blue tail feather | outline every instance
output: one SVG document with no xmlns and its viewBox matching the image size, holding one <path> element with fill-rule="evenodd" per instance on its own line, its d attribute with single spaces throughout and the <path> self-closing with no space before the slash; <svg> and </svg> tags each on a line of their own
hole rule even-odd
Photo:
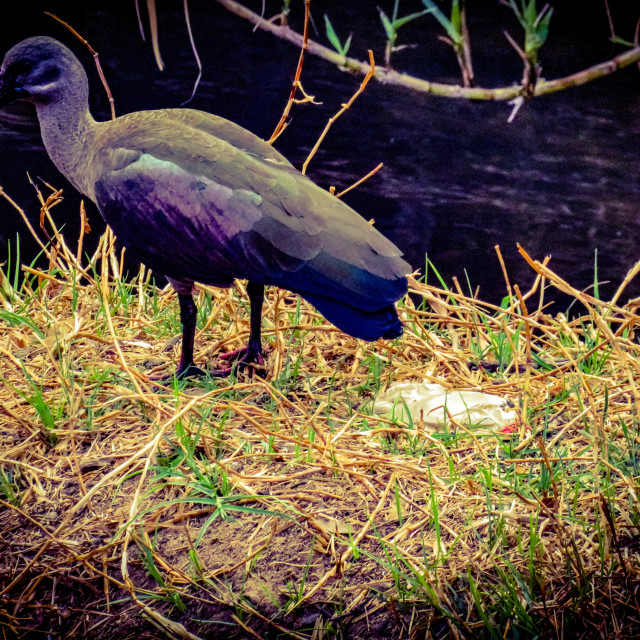
<svg viewBox="0 0 640 640">
<path fill-rule="evenodd" d="M 318 311 L 339 329 L 352 336 L 368 341 L 374 341 L 380 338 L 393 339 L 403 334 L 403 326 L 393 305 L 388 305 L 374 311 L 365 311 L 335 299 L 319 295 L 311 295 L 307 293 L 301 293 L 303 297 L 316 307 Z"/>
</svg>

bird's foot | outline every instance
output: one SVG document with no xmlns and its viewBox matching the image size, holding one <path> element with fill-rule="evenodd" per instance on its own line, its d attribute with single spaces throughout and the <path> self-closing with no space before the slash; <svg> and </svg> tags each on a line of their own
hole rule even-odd
<svg viewBox="0 0 640 640">
<path fill-rule="evenodd" d="M 180 366 L 173 374 L 160 377 L 153 377 L 149 379 L 152 381 L 164 385 L 172 385 L 174 378 L 180 381 L 190 378 L 202 378 L 211 375 L 207 371 L 198 367 L 193 362 L 185 366 Z"/>
<path fill-rule="evenodd" d="M 210 371 L 210 375 L 218 377 L 228 376 L 235 371 L 252 372 L 264 378 L 266 374 L 265 363 L 260 350 L 250 345 L 248 346 L 228 353 L 220 354 L 219 358 L 224 361 L 231 361 L 231 366 L 226 368 Z"/>
<path fill-rule="evenodd" d="M 250 353 L 252 351 L 249 346 L 226 353 L 222 353 L 217 356 L 222 360 L 235 362 L 241 360 L 247 356 L 248 353 L 251 356 L 259 358 L 262 365 L 262 358 L 260 352 Z"/>
<path fill-rule="evenodd" d="M 243 372 L 252 373 L 264 378 L 266 375 L 265 363 L 260 350 L 253 347 L 249 346 L 232 352 L 223 354 L 219 356 L 221 360 L 227 361 L 231 361 L 231 366 L 220 369 L 205 370 L 198 367 L 192 362 L 186 365 L 179 366 L 175 373 L 167 376 L 149 378 L 151 381 L 162 385 L 171 385 L 175 379 L 182 381 L 188 378 L 223 377 L 227 377 L 233 373 Z"/>
<path fill-rule="evenodd" d="M 207 371 L 201 368 L 196 366 L 192 362 L 190 364 L 184 367 L 179 367 L 176 371 L 174 375 L 179 380 L 184 380 L 185 378 L 194 377 L 198 378 L 205 377 L 209 375 Z"/>
</svg>

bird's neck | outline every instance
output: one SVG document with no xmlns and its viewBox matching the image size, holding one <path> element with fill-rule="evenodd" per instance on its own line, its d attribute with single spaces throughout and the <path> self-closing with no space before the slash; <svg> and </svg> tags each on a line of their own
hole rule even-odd
<svg viewBox="0 0 640 640">
<path fill-rule="evenodd" d="M 97 124 L 89 112 L 88 103 L 86 99 L 82 100 L 68 99 L 35 104 L 40 124 L 43 142 L 50 158 L 62 174 L 83 194 L 92 197 L 92 185 L 85 184 L 86 180 L 86 165 L 89 161 L 90 145 Z"/>
</svg>

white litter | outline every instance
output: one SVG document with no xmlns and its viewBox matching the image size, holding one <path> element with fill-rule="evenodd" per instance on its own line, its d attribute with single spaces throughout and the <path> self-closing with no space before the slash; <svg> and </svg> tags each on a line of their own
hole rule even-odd
<svg viewBox="0 0 640 640">
<path fill-rule="evenodd" d="M 518 421 L 518 415 L 506 398 L 481 392 L 448 389 L 436 383 L 397 382 L 390 385 L 388 389 L 380 393 L 374 403 L 374 412 L 402 422 L 416 422 L 421 419 L 426 428 L 433 430 L 439 430 L 449 422 L 448 414 L 457 422 L 468 427 L 477 427 L 495 430 Z"/>
</svg>

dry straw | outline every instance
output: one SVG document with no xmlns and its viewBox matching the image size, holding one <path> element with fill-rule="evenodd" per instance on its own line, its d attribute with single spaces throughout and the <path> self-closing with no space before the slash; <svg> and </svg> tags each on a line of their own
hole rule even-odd
<svg viewBox="0 0 640 640">
<path fill-rule="evenodd" d="M 516 637 L 561 637 L 569 624 L 584 637 L 626 637 L 638 624 L 638 408 L 639 348 L 634 339 L 636 306 L 620 304 L 636 266 L 610 303 L 579 291 L 521 251 L 538 276 L 531 290 L 523 293 L 506 279 L 511 295 L 503 308 L 411 279 L 411 296 L 400 306 L 406 332 L 400 341 L 365 344 L 342 334 L 296 296 L 271 290 L 263 317 L 268 359 L 267 376 L 162 386 L 149 378 L 173 371 L 180 325 L 173 291 L 156 289 L 145 269 L 126 281 L 111 235 L 104 235 L 94 256 L 81 261 L 82 247 L 72 251 L 58 232 L 48 210 L 57 200 L 55 191 L 41 206 L 49 227 L 48 268 L 23 267 L 24 283 L 16 291 L 11 277 L 3 277 L 0 319 L 0 558 L 0 627 L 5 637 L 19 637 L 34 629 L 70 637 L 127 637 L 142 630 L 157 637 L 192 638 L 231 633 L 239 637 Z M 410 424 L 372 413 L 372 398 L 390 382 L 407 380 L 437 382 L 449 388 L 488 391 L 511 400 L 522 420 L 498 432 L 451 422 L 443 432 L 427 432 L 418 418 Z M 240 348 L 248 335 L 248 311 L 241 282 L 234 291 L 200 288 L 196 360 L 215 364 L 216 353 Z M 549 316 L 544 305 L 556 289 L 573 296 L 583 311 L 579 317 Z"/>
</svg>

